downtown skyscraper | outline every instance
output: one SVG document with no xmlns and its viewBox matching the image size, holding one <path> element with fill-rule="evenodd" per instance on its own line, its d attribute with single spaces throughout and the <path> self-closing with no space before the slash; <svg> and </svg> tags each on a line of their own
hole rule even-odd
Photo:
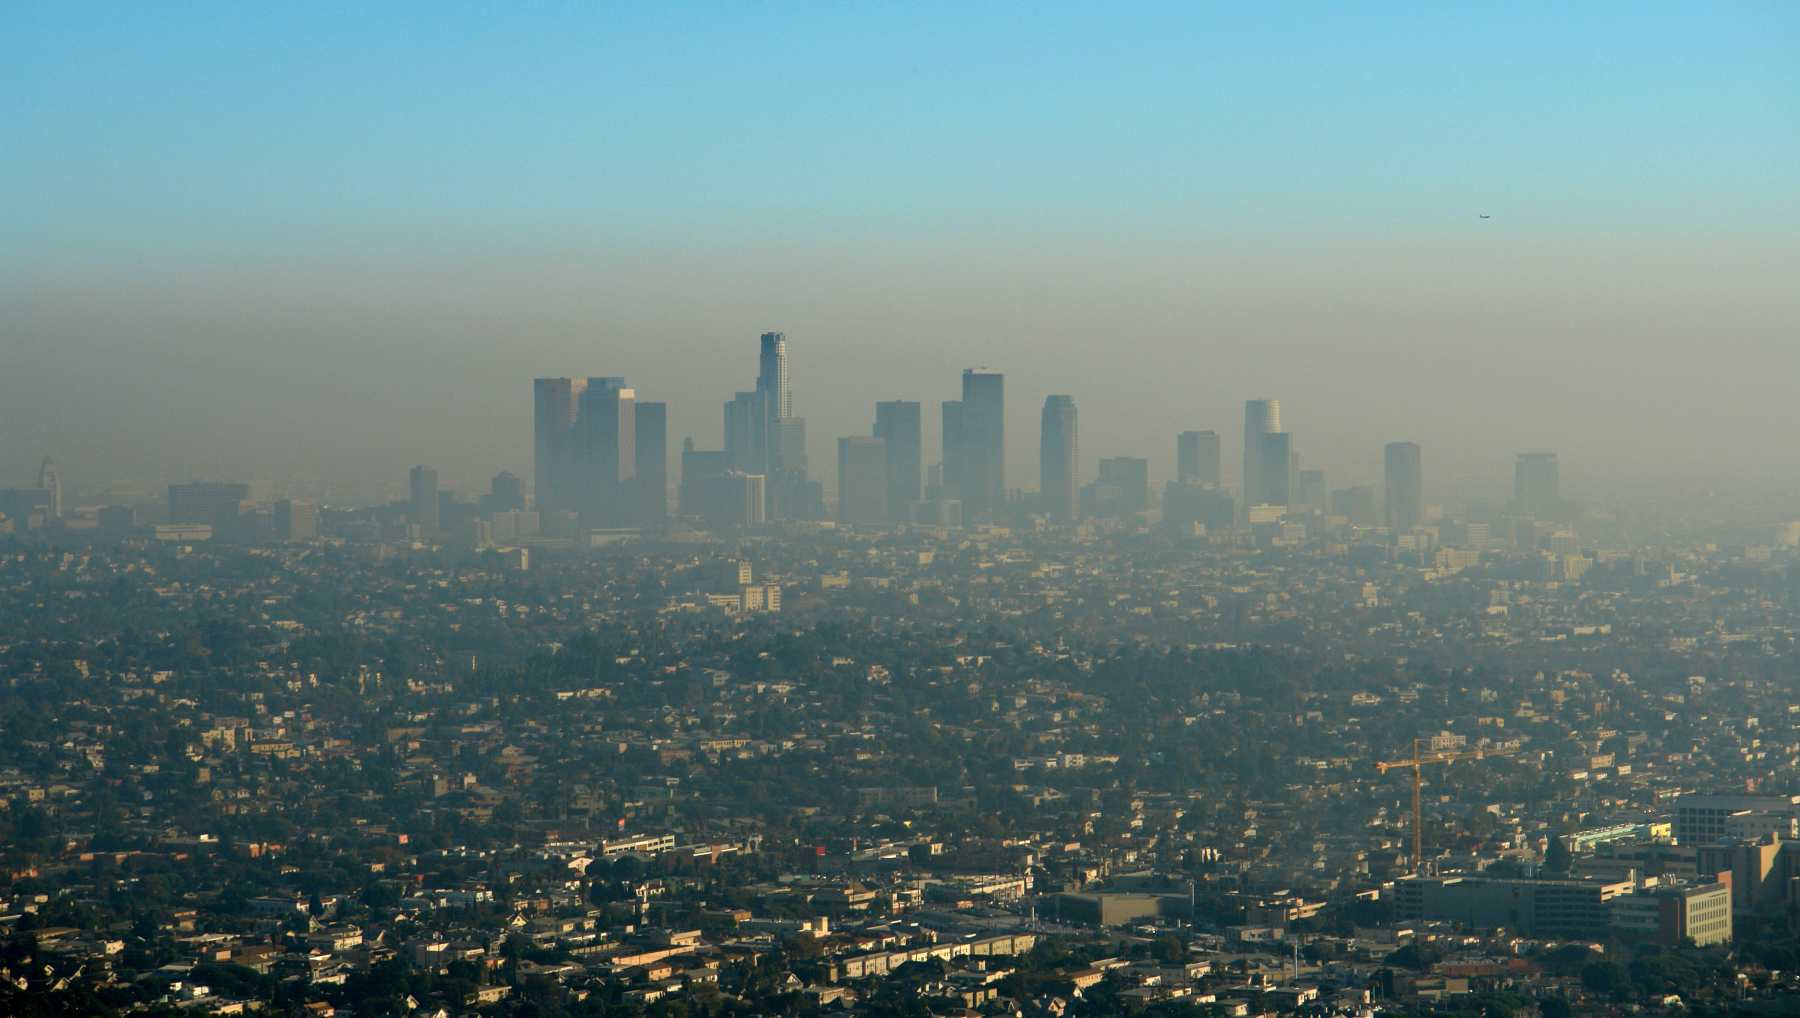
<svg viewBox="0 0 1800 1018">
<path fill-rule="evenodd" d="M 724 406 L 725 448 L 733 468 L 751 474 L 773 475 L 794 465 L 804 470 L 804 423 L 795 423 L 786 336 L 779 332 L 766 332 L 759 337 L 758 370 L 753 389 L 736 393 Z M 800 457 L 797 463 L 783 462 Z"/>
<path fill-rule="evenodd" d="M 946 400 L 941 403 L 941 455 L 937 488 L 931 497 L 956 499 L 960 497 L 957 489 L 962 476 L 962 462 L 964 451 L 963 413 L 964 405 L 960 400 Z"/>
<path fill-rule="evenodd" d="M 910 517 L 912 506 L 922 498 L 922 408 L 918 401 L 896 401 L 877 402 L 873 435 L 886 443 L 887 484 L 886 489 L 887 515 L 890 523 L 906 522 Z"/>
<path fill-rule="evenodd" d="M 408 517 L 411 523 L 417 526 L 421 539 L 430 540 L 439 532 L 439 496 L 437 471 L 427 466 L 420 465 L 410 468 L 409 475 Z"/>
<path fill-rule="evenodd" d="M 962 502 L 966 520 L 991 520 L 1002 507 L 1005 489 L 1004 425 L 1004 375 L 982 369 L 965 369 L 962 378 L 962 395 L 957 416 L 955 471 L 951 476 L 951 435 L 946 434 L 946 478 Z M 946 426 L 949 422 L 950 404 L 945 404 Z"/>
<path fill-rule="evenodd" d="M 643 524 L 659 524 L 668 516 L 668 456 L 667 403 L 640 401 L 635 403 L 634 442 L 634 485 L 636 497 L 638 521 Z"/>
<path fill-rule="evenodd" d="M 1164 524 L 1178 533 L 1192 534 L 1197 526 L 1204 526 L 1209 530 L 1222 530 L 1231 527 L 1236 509 L 1234 501 L 1222 486 L 1222 451 L 1220 437 L 1216 431 L 1182 431 L 1177 438 L 1177 476 L 1165 485 L 1162 506 Z"/>
<path fill-rule="evenodd" d="M 635 489 L 633 485 L 637 463 L 636 421 L 636 392 L 621 378 L 591 378 L 581 397 L 576 428 L 579 463 L 576 510 L 584 527 L 621 527 L 636 523 Z"/>
<path fill-rule="evenodd" d="M 1096 481 L 1083 489 L 1084 504 L 1083 515 L 1130 520 L 1147 511 L 1149 507 L 1149 464 L 1147 459 L 1140 457 L 1119 456 L 1099 459 Z"/>
<path fill-rule="evenodd" d="M 766 415 L 769 420 L 779 420 L 793 417 L 793 400 L 785 333 L 767 332 L 760 336 L 759 367 L 756 392 L 762 397 Z"/>
<path fill-rule="evenodd" d="M 536 477 L 536 508 L 550 520 L 575 518 L 583 528 L 627 527 L 658 521 L 667 511 L 667 465 L 666 404 L 637 402 L 636 391 L 618 377 L 542 378 L 534 380 L 534 469 Z"/>
<path fill-rule="evenodd" d="M 1247 400 L 1245 407 L 1244 444 L 1243 510 L 1247 512 L 1252 507 L 1262 505 L 1288 506 L 1293 503 L 1296 463 L 1291 435 L 1282 430 L 1279 401 L 1272 399 Z"/>
<path fill-rule="evenodd" d="M 853 526 L 879 526 L 888 523 L 888 445 L 882 438 L 870 436 L 851 436 L 838 439 L 838 522 Z"/>
<path fill-rule="evenodd" d="M 1193 483 L 1218 486 L 1221 482 L 1221 444 L 1217 431 L 1182 431 L 1178 436 L 1177 461 L 1177 480 L 1183 484 Z"/>
<path fill-rule="evenodd" d="M 1074 398 L 1068 395 L 1051 395 L 1046 398 L 1042 412 L 1040 444 L 1040 491 L 1043 511 L 1055 522 L 1070 522 L 1078 516 L 1079 466 L 1078 418 Z"/>
<path fill-rule="evenodd" d="M 1274 431 L 1256 435 L 1253 476 L 1255 501 L 1249 505 L 1293 506 L 1296 484 L 1296 461 L 1291 433 Z"/>
<path fill-rule="evenodd" d="M 806 420 L 795 415 L 787 340 L 783 332 L 765 332 L 759 338 L 758 369 L 754 390 L 739 392 L 724 407 L 725 450 L 731 469 L 749 476 L 764 476 L 769 519 L 816 519 L 824 510 L 821 486 L 807 478 Z"/>
<path fill-rule="evenodd" d="M 1393 442 L 1386 445 L 1384 455 L 1385 503 L 1386 525 L 1397 533 L 1409 530 L 1418 525 L 1423 517 L 1422 484 L 1422 457 L 1420 445 L 1410 442 Z"/>
<path fill-rule="evenodd" d="M 1251 506 L 1270 503 L 1271 492 L 1265 490 L 1265 472 L 1262 465 L 1265 446 L 1264 436 L 1282 432 L 1279 400 L 1269 399 L 1248 400 L 1245 405 L 1243 443 L 1242 503 L 1246 510 Z M 1281 504 L 1285 504 L 1285 493 Z"/>
<path fill-rule="evenodd" d="M 537 509 L 547 514 L 577 511 L 579 494 L 581 460 L 576 433 L 581 398 L 590 382 L 585 378 L 539 378 L 534 380 L 534 471 Z"/>
</svg>

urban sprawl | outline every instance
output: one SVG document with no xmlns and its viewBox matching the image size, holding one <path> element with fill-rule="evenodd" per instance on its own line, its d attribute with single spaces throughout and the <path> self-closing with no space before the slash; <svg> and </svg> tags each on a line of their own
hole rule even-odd
<svg viewBox="0 0 1800 1018">
<path fill-rule="evenodd" d="M 756 385 L 725 403 L 722 447 L 669 449 L 666 410 L 614 377 L 536 380 L 532 483 L 503 472 L 479 498 L 459 498 L 419 465 L 401 501 L 339 506 L 244 482 L 184 481 L 154 501 L 73 492 L 48 459 L 30 486 L 0 490 L 0 1015 L 1059 1016 L 1800 1014 L 1800 522 L 1655 516 L 1564 493 L 1555 454 L 1523 453 L 1504 504 L 1428 503 L 1420 445 L 1390 443 L 1381 485 L 1333 489 L 1299 462 L 1275 400 L 1246 403 L 1240 483 L 1226 487 L 1216 431 L 1174 435 L 1177 471 L 1156 499 L 1145 458 L 1108 457 L 1084 484 L 1074 398 L 1044 400 L 1037 492 L 1006 487 L 1003 376 L 966 371 L 961 400 L 942 403 L 942 455 L 924 462 L 920 402 L 877 403 L 870 435 L 841 438 L 833 498 L 810 476 L 781 334 L 762 336 Z"/>
</svg>

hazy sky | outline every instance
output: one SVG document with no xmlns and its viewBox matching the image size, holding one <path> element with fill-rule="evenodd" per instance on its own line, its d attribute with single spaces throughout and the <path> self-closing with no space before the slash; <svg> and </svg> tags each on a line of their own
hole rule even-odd
<svg viewBox="0 0 1800 1018">
<path fill-rule="evenodd" d="M 83 4 L 21 1 L 0 6 L 0 485 L 25 482 L 41 455 L 56 455 L 76 489 L 201 477 L 321 479 L 339 492 L 401 490 L 410 463 L 436 464 L 448 484 L 473 491 L 498 469 L 530 472 L 530 379 L 538 374 L 620 375 L 671 406 L 671 437 L 719 445 L 721 402 L 752 382 L 759 331 L 788 332 L 798 411 L 809 419 L 814 470 L 831 482 L 838 434 L 867 433 L 876 399 L 926 400 L 928 461 L 936 460 L 937 400 L 956 397 L 961 368 L 985 364 L 1008 374 L 1008 484 L 1035 487 L 1038 412 L 1048 392 L 1076 396 L 1085 479 L 1100 455 L 1148 453 L 1157 478 L 1170 473 L 1177 430 L 1215 427 L 1235 463 L 1245 397 L 1278 397 L 1304 465 L 1325 467 L 1332 487 L 1377 480 L 1383 441 L 1423 443 L 1428 495 L 1503 490 L 1517 450 L 1557 449 L 1576 491 L 1660 480 L 1800 487 L 1800 4 L 838 5 Z"/>
</svg>

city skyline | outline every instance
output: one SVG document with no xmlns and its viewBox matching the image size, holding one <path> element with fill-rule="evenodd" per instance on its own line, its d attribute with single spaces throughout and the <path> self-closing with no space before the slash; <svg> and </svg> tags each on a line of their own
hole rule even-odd
<svg viewBox="0 0 1800 1018">
<path fill-rule="evenodd" d="M 533 380 L 532 507 L 539 510 L 576 512 L 616 527 L 661 519 L 679 487 L 680 471 L 677 450 L 668 447 L 667 403 L 639 403 L 623 376 Z M 1175 455 L 1166 469 L 1159 469 L 1157 456 L 1143 456 L 1149 481 L 1213 483 L 1237 494 L 1240 510 L 1263 503 L 1314 507 L 1299 489 L 1308 475 L 1325 478 L 1324 470 L 1301 470 L 1293 434 L 1284 429 L 1280 399 L 1260 398 L 1243 401 L 1244 469 L 1234 478 L 1222 470 L 1216 429 L 1179 431 Z M 760 336 L 756 388 L 726 401 L 721 462 L 742 472 L 780 473 L 779 438 L 787 421 L 803 436 L 805 420 L 794 413 L 785 333 L 767 331 Z M 923 475 L 923 400 L 874 402 L 874 438 L 897 434 L 901 459 L 891 463 L 884 452 L 885 523 L 907 522 L 901 507 L 923 493 L 923 485 L 906 477 Z M 1044 463 L 1068 459 L 1069 509 L 1046 509 L 1051 517 L 1067 521 L 1081 514 L 1073 499 L 1081 487 L 1082 464 L 1075 435 L 1075 405 L 1071 395 L 1046 395 L 1039 425 L 1039 472 L 1035 488 L 997 482 L 997 491 L 1046 496 Z M 1385 442 L 1379 479 L 1330 475 L 1347 486 L 1380 484 L 1385 522 L 1393 528 L 1397 469 L 1406 504 L 1399 530 L 1422 519 L 1423 499 L 1433 491 L 1422 481 L 1417 443 Z M 1542 512 L 1556 507 L 1562 498 L 1559 455 L 1547 452 L 1516 452 L 1510 504 Z M 974 393 L 990 402 L 987 415 L 1004 423 L 1004 373 L 984 367 L 964 369 L 964 394 Z M 41 491 L 54 516 L 62 516 L 62 471 L 52 457 L 44 456 L 36 473 L 37 488 L 13 487 L 14 492 Z M 437 526 L 429 511 L 419 509 L 419 471 L 427 472 L 434 493 L 438 478 L 434 467 L 414 466 L 405 497 L 431 530 Z M 597 457 L 606 459 L 614 482 L 597 481 L 592 474 L 562 482 L 558 476 L 590 467 Z M 952 429 L 947 423 L 938 436 L 941 458 L 928 465 L 949 472 L 958 452 L 945 443 Z M 1286 467 L 1258 475 L 1263 448 L 1284 448 Z M 961 416 L 965 400 L 942 400 L 941 414 Z M 1096 471 L 1103 474 L 1107 462 L 1141 457 L 1093 456 Z M 838 504 L 839 478 L 833 474 L 829 502 Z M 968 457 L 970 436 L 952 440 Z M 582 412 L 605 403 L 612 413 Z M 806 459 L 803 452 L 798 473 L 804 480 Z M 218 479 L 195 477 L 190 483 L 212 483 Z M 733 427 L 743 432 L 734 448 Z M 842 435 L 836 462 L 844 459 Z M 647 423 L 647 438 L 634 434 Z M 1469 496 L 1439 491 L 1455 500 Z M 1068 429 L 1053 440 L 1052 429 Z M 692 447 L 698 436 L 683 437 Z"/>
<path fill-rule="evenodd" d="M 0 259 L 0 477 L 22 485 L 48 453 L 75 487 L 227 476 L 297 479 L 314 495 L 392 496 L 394 464 L 433 462 L 449 486 L 472 487 L 500 468 L 529 472 L 513 378 L 617 374 L 668 403 L 670 442 L 692 435 L 711 448 L 718 403 L 750 382 L 736 344 L 747 326 L 777 327 L 807 353 L 790 364 L 815 478 L 831 479 L 836 437 L 862 432 L 873 399 L 954 400 L 957 369 L 986 361 L 1009 374 L 1008 483 L 1035 488 L 1037 403 L 1050 392 L 1075 395 L 1093 458 L 1151 452 L 1154 477 L 1172 477 L 1164 436 L 1194 427 L 1219 430 L 1236 464 L 1236 406 L 1255 393 L 1281 394 L 1307 467 L 1376 481 L 1384 442 L 1415 435 L 1433 450 L 1430 485 L 1503 497 L 1517 451 L 1556 448 L 1588 494 L 1708 488 L 1800 495 L 1792 379 L 1800 375 L 1796 138 L 1770 129 L 1799 104 L 1800 13 L 1788 6 L 1450 11 L 1412 4 L 1360 13 L 1151 6 L 1129 22 L 1091 11 L 966 11 L 956 33 L 899 9 L 810 17 L 789 9 L 621 13 L 433 12 L 428 38 L 381 19 L 354 26 L 329 10 L 256 11 L 205 5 L 104 19 L 38 4 L 14 18 L 0 107 L 14 128 L 0 210 L 9 241 Z M 763 74 L 767 52 L 806 54 L 806 75 Z M 478 89 L 459 70 L 494 62 Z M 926 413 L 924 447 L 935 448 L 938 414 Z"/>
<path fill-rule="evenodd" d="M 1428 498 L 1459 504 L 1484 500 L 1527 512 L 1551 515 L 1567 507 L 1557 452 L 1515 452 L 1510 499 L 1466 492 L 1425 482 L 1417 442 L 1384 442 L 1379 473 L 1373 477 L 1302 468 L 1295 436 L 1285 429 L 1281 399 L 1260 398 L 1243 401 L 1244 471 L 1233 477 L 1220 469 L 1219 431 L 1186 429 L 1176 434 L 1176 452 L 1165 467 L 1156 455 L 1091 456 L 1100 484 L 1110 463 L 1142 460 L 1147 490 L 1162 482 L 1216 484 L 1234 496 L 1240 517 L 1253 505 L 1268 503 L 1339 513 L 1371 486 L 1379 492 L 1380 522 L 1399 532 L 1422 521 Z M 669 514 L 687 484 L 681 465 L 685 457 L 669 445 L 667 403 L 640 403 L 623 376 L 534 379 L 531 503 L 534 510 L 575 512 L 592 526 L 652 525 Z M 760 334 L 755 388 L 725 402 L 722 463 L 739 471 L 760 473 L 767 519 L 843 516 L 841 479 L 835 470 L 825 481 L 812 481 L 811 509 L 778 505 L 781 446 L 799 448 L 798 482 L 807 483 L 804 418 L 795 413 L 786 336 L 782 331 Z M 885 451 L 884 422 L 899 435 L 899 461 L 882 452 L 884 505 L 879 520 L 865 511 L 854 515 L 860 523 L 910 523 L 909 504 L 924 494 L 924 466 L 947 472 L 956 455 L 939 432 L 940 460 L 924 459 L 923 400 L 875 401 L 873 434 Z M 998 494 L 1022 493 L 1054 520 L 1069 521 L 1089 513 L 1081 508 L 1083 467 L 1073 435 L 1074 397 L 1053 394 L 1045 398 L 1038 429 L 1037 486 L 999 483 Z M 985 412 L 1004 431 L 1004 372 L 984 367 L 963 370 L 963 391 L 991 404 Z M 15 500 L 38 491 L 52 518 L 63 516 L 62 467 L 45 455 L 36 470 L 36 485 L 4 487 Z M 437 530 L 435 510 L 421 506 L 419 471 L 426 471 L 431 491 L 438 491 L 435 467 L 415 466 L 400 495 L 428 536 Z M 1068 456 L 1074 500 L 1065 511 L 1046 501 L 1043 464 Z M 562 495 L 554 475 L 571 470 L 570 456 L 605 457 L 616 480 L 607 484 L 590 474 Z M 1255 474 L 1263 449 L 1285 449 L 1286 468 Z M 1050 433 L 1067 415 L 1070 448 L 1052 454 Z M 732 447 L 734 425 L 746 431 L 753 420 L 756 436 L 736 452 Z M 941 400 L 940 414 L 961 416 L 965 400 Z M 836 436 L 835 468 L 846 462 L 845 436 Z M 259 477 L 259 488 L 287 493 L 288 486 Z M 583 413 L 583 406 L 610 405 L 611 414 Z M 189 484 L 222 484 L 220 477 L 193 477 Z M 870 463 L 867 444 L 857 443 L 859 462 Z M 996 445 L 1004 479 L 1004 437 Z M 546 465 L 550 465 L 549 502 L 544 501 Z M 948 485 L 941 496 L 966 501 Z M 474 483 L 443 490 L 474 492 Z M 1160 496 L 1151 496 L 1142 504 L 1158 508 Z M 1318 483 L 1318 492 L 1305 490 L 1309 479 Z M 959 443 L 968 457 L 971 437 Z M 618 417 L 610 429 L 597 421 Z"/>
<path fill-rule="evenodd" d="M 0 15 L 0 691 L 0 1015 L 580 1018 L 1563 1018 L 1800 1015 L 1800 343 L 1800 2 L 1432 4 L 642 5 L 76 5 L 20 0 Z"/>
</svg>

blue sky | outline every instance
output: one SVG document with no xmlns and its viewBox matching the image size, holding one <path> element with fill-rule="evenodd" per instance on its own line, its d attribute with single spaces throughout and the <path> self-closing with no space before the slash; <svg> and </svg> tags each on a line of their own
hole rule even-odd
<svg viewBox="0 0 1800 1018">
<path fill-rule="evenodd" d="M 1417 222 L 1474 214 L 1601 220 L 1646 215 L 1747 222 L 1796 210 L 1800 142 L 1800 6 L 1789 4 L 951 5 L 19 4 L 0 14 L 7 45 L 0 110 L 12 141 L 0 207 L 22 249 L 65 255 L 320 244 L 364 230 L 455 222 L 509 233 L 595 229 L 656 236 L 691 228 L 894 230 L 1021 219 L 1198 217 L 1245 226 L 1308 218 Z"/>
<path fill-rule="evenodd" d="M 420 460 L 467 489 L 501 468 L 529 472 L 528 381 L 533 374 L 620 375 L 671 406 L 672 434 L 716 445 L 720 402 L 749 379 L 759 331 L 787 330 L 815 462 L 829 473 L 835 435 L 864 433 L 876 398 L 953 398 L 960 368 L 981 362 L 1008 372 L 1010 484 L 1034 486 L 1037 407 L 1048 392 L 1077 396 L 1085 457 L 1149 452 L 1161 477 L 1175 430 L 1214 426 L 1233 442 L 1243 398 L 1280 397 L 1304 461 L 1345 484 L 1374 479 L 1384 441 L 1423 441 L 1429 490 L 1504 489 L 1516 449 L 1559 448 L 1570 483 L 1664 477 L 1672 465 L 1715 476 L 1800 475 L 1794 379 L 1800 371 L 1800 4 L 432 4 L 15 3 L 0 8 L 0 484 L 55 453 L 77 485 L 118 477 L 302 475 L 393 486 Z"/>
</svg>

